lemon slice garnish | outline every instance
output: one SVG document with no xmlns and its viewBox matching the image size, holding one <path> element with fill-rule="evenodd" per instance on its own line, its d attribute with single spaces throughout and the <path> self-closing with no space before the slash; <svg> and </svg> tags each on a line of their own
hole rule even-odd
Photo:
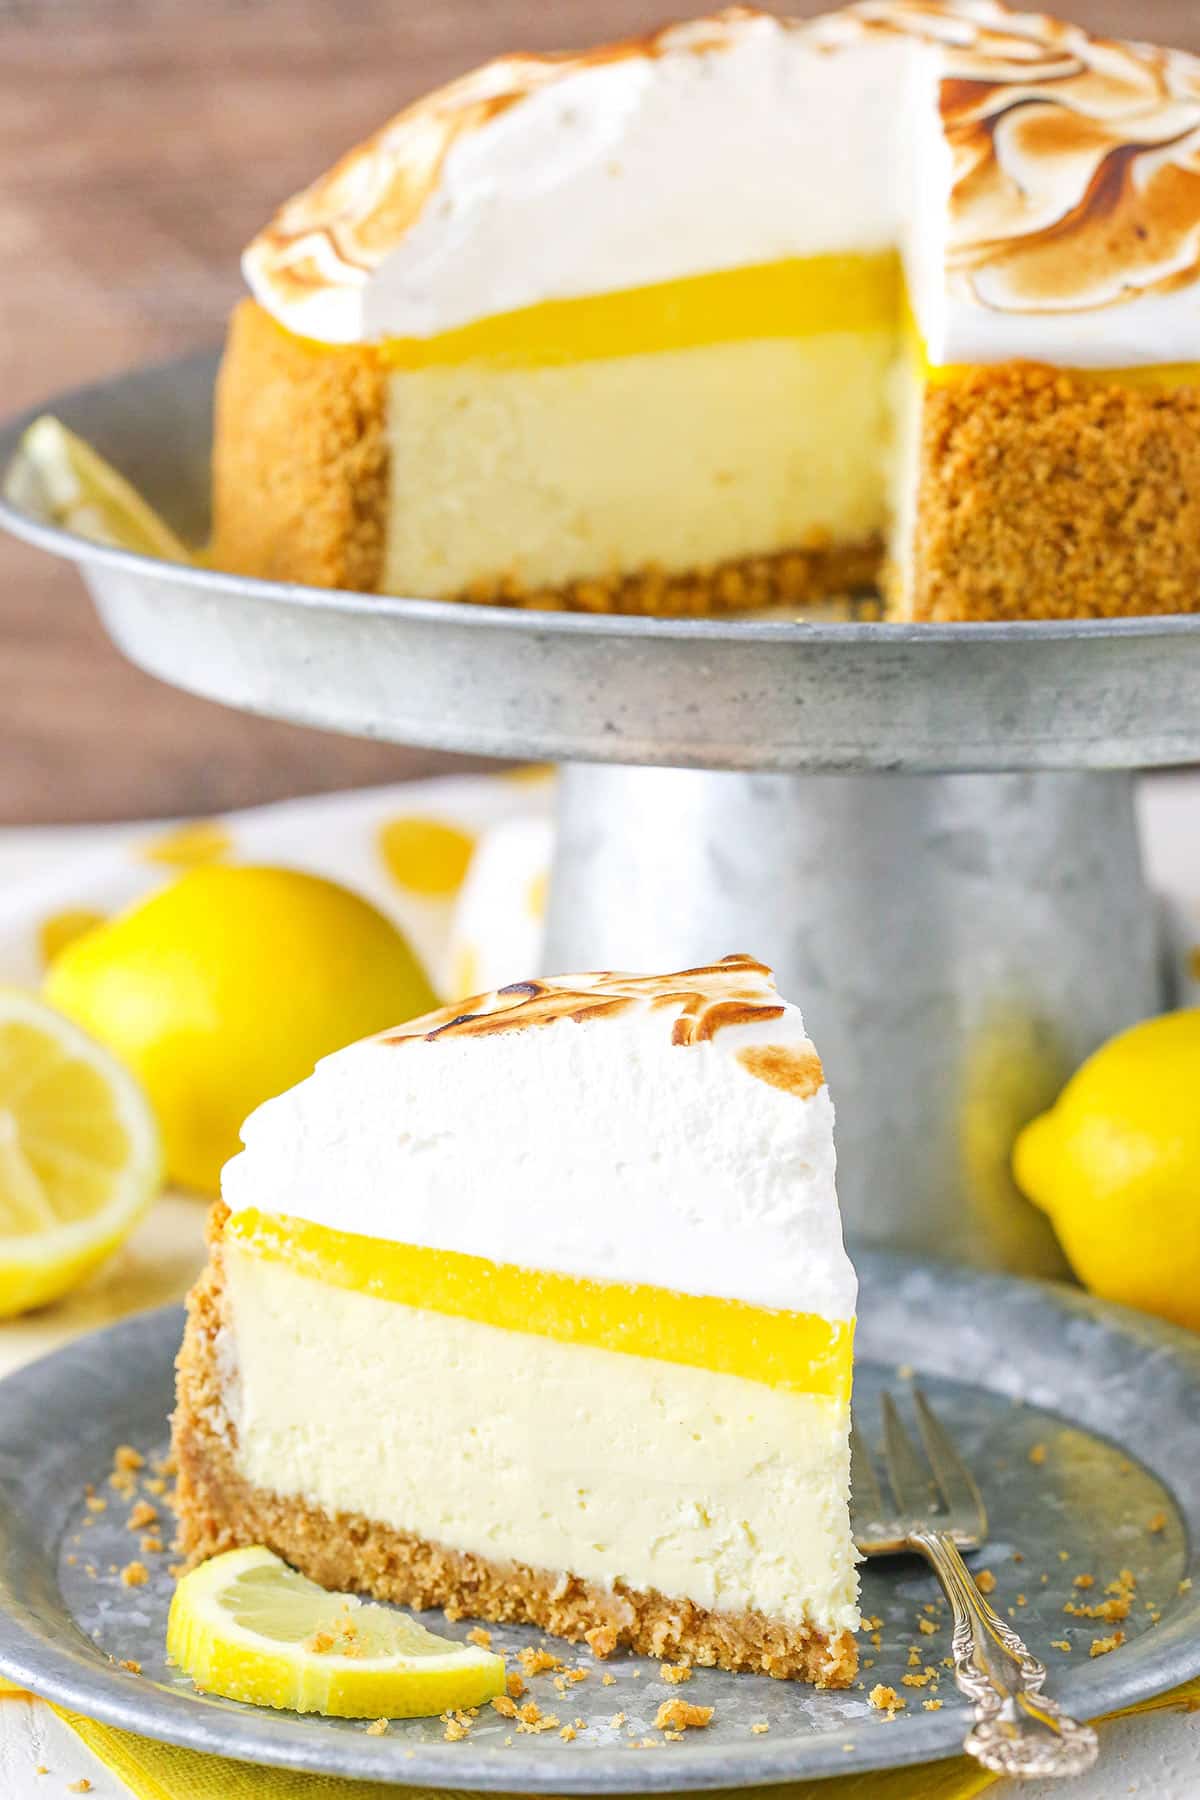
<svg viewBox="0 0 1200 1800">
<path fill-rule="evenodd" d="M 55 1300 L 79 1282 L 123 1240 L 158 1190 L 162 1174 L 159 1136 L 153 1114 L 134 1077 L 104 1049 L 64 1016 L 23 992 L 0 988 L 0 1318 Z"/>
<path fill-rule="evenodd" d="M 6 487 L 8 498 L 23 509 L 36 511 L 76 534 L 96 542 L 186 564 L 195 560 L 183 543 L 132 485 L 83 440 L 51 416 L 42 416 L 25 431 Z"/>
<path fill-rule="evenodd" d="M 503 1659 L 476 1646 L 437 1637 L 407 1615 L 345 1594 L 328 1592 L 289 1567 L 268 1549 L 258 1546 L 224 1553 L 199 1566 L 180 1581 L 170 1606 L 167 1653 L 201 1691 L 261 1706 L 353 1718 L 434 1716 L 446 1711 L 484 1704 L 504 1691 Z"/>
</svg>

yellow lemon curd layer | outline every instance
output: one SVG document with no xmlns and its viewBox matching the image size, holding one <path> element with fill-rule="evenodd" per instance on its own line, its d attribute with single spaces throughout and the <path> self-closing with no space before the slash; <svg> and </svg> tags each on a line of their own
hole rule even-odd
<svg viewBox="0 0 1200 1800">
<path fill-rule="evenodd" d="M 298 1219 L 246 1209 L 228 1218 L 224 1237 L 239 1250 L 339 1288 L 504 1329 L 730 1374 L 777 1388 L 847 1402 L 850 1390 L 853 1324 L 808 1313 L 767 1310 L 740 1301 L 687 1294 L 655 1286 L 609 1283 L 497 1263 L 480 1257 L 346 1233 Z"/>
<path fill-rule="evenodd" d="M 748 338 L 808 337 L 828 332 L 865 331 L 893 328 L 899 316 L 902 283 L 898 256 L 888 252 L 825 254 L 728 269 L 629 289 L 546 302 L 486 318 L 428 338 L 390 338 L 381 347 L 386 362 L 400 370 L 476 362 L 530 368 L 684 349 Z"/>
<path fill-rule="evenodd" d="M 398 371 L 481 363 L 500 368 L 528 369 L 665 352 L 751 339 L 804 338 L 843 332 L 892 332 L 910 339 L 923 377 L 933 385 L 947 385 L 968 376 L 978 364 L 931 362 L 916 326 L 897 250 L 822 253 L 708 272 L 638 287 L 548 301 L 494 315 L 427 337 L 396 336 L 382 340 L 378 347 L 385 364 Z M 1105 368 L 1064 367 L 1066 372 L 1088 379 L 1160 391 L 1200 383 L 1200 362 Z M 307 339 L 314 351 L 336 354 L 345 347 Z"/>
</svg>

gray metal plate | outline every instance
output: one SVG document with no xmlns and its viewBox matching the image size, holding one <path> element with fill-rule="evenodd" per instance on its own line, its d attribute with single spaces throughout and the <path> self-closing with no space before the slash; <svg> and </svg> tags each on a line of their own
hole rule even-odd
<svg viewBox="0 0 1200 1800">
<path fill-rule="evenodd" d="M 93 1515 L 82 1504 L 87 1481 L 103 1492 L 115 1445 L 126 1440 L 148 1451 L 163 1446 L 182 1312 L 168 1308 L 87 1338 L 0 1384 L 0 1673 L 70 1708 L 147 1735 L 242 1759 L 410 1785 L 531 1792 L 614 1792 L 732 1787 L 900 1764 L 955 1753 L 965 1730 L 964 1709 L 941 1662 L 949 1647 L 945 1611 L 932 1578 L 913 1561 L 871 1565 L 864 1574 L 864 1612 L 881 1620 L 878 1644 L 865 1632 L 862 1686 L 837 1695 L 761 1678 L 697 1671 L 685 1697 L 717 1708 L 713 1725 L 681 1742 L 635 1751 L 621 1740 L 649 1733 L 658 1702 L 672 1693 L 647 1659 L 612 1658 L 610 1687 L 588 1655 L 567 1655 L 590 1675 L 562 1699 L 544 1675 L 531 1685 L 543 1709 L 589 1722 L 575 1741 L 511 1735 L 512 1724 L 486 1712 L 465 1742 L 444 1743 L 438 1721 L 397 1722 L 384 1738 L 367 1737 L 361 1724 L 275 1714 L 195 1694 L 163 1658 L 170 1555 L 155 1557 L 151 1583 L 128 1590 L 113 1572 L 137 1552 L 120 1499 Z M 1185 1577 L 1200 1577 L 1200 1341 L 1063 1287 L 985 1276 L 872 1251 L 863 1255 L 857 1404 L 873 1429 L 879 1386 L 918 1370 L 979 1474 L 991 1508 L 993 1537 L 978 1561 L 997 1575 L 996 1599 L 1052 1669 L 1053 1692 L 1085 1718 L 1152 1696 L 1200 1671 L 1200 1584 L 1180 1590 Z M 1113 1627 L 1064 1613 L 1064 1605 L 1093 1603 L 1122 1568 L 1138 1578 L 1123 1648 L 1093 1660 L 1089 1645 Z M 876 1680 L 897 1686 L 909 1707 L 890 1724 L 865 1699 Z M 938 1687 L 903 1687 L 910 1644 L 939 1675 Z M 494 1634 L 501 1649 L 539 1640 L 531 1632 L 504 1628 Z M 121 1671 L 111 1659 L 140 1661 L 141 1676 Z M 1094 1575 L 1095 1586 L 1076 1588 L 1076 1575 Z"/>
<path fill-rule="evenodd" d="M 739 770 L 952 772 L 1152 766 L 1200 758 L 1200 617 L 947 626 L 748 619 L 685 621 L 551 614 L 304 588 L 172 565 L 97 547 L 10 503 L 0 503 L 0 525 L 78 564 L 111 636 L 132 660 L 166 681 L 243 709 L 354 734 L 478 753 Z M 207 532 L 213 357 L 202 355 L 55 398 L 45 406 L 93 443 L 147 495 L 189 542 L 202 543 Z M 0 470 L 6 468 L 32 412 L 0 432 Z"/>
</svg>

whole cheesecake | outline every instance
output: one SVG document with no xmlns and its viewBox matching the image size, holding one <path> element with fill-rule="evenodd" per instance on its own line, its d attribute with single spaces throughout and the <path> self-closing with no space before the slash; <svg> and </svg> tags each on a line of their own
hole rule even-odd
<svg viewBox="0 0 1200 1800">
<path fill-rule="evenodd" d="M 606 1655 L 622 1643 L 649 1655 L 844 1687 L 856 1674 L 857 1578 L 848 1517 L 848 1425 L 856 1280 L 841 1243 L 830 1101 L 815 1047 L 761 965 L 739 956 L 670 976 L 590 974 L 518 983 L 348 1048 L 250 1118 L 213 1215 L 210 1266 L 190 1298 L 174 1419 L 182 1545 L 192 1558 L 263 1543 L 323 1585 L 489 1620 L 528 1622 Z"/>
<path fill-rule="evenodd" d="M 581 55 L 504 57 L 408 108 L 280 212 L 244 255 L 252 298 L 235 313 L 217 395 L 214 563 L 245 574 L 377 592 L 546 607 L 690 614 L 791 602 L 882 577 L 892 617 L 941 620 L 1162 613 L 1200 607 L 1200 61 L 1182 53 L 1089 37 L 1081 28 L 985 0 L 869 0 L 806 23 L 739 8 Z"/>
</svg>

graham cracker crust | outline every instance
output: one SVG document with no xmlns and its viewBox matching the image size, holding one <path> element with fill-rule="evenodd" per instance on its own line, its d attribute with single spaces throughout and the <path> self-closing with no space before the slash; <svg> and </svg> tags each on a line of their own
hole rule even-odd
<svg viewBox="0 0 1200 1800">
<path fill-rule="evenodd" d="M 891 615 L 940 621 L 1115 617 L 1200 611 L 1200 387 L 1156 389 L 1029 364 L 1011 363 L 973 370 L 924 394 L 917 518 L 909 594 L 893 589 Z"/>
<path fill-rule="evenodd" d="M 215 568 L 260 578 L 366 591 L 375 590 L 383 563 L 388 495 L 385 373 L 373 346 L 320 347 L 287 332 L 253 301 L 244 300 L 234 310 L 216 388 L 213 459 L 213 532 L 208 561 Z"/>
<path fill-rule="evenodd" d="M 858 1646 L 849 1631 L 832 1636 L 807 1626 L 786 1625 L 758 1614 L 724 1615 L 650 1591 L 600 1588 L 576 1577 L 459 1552 L 355 1514 L 330 1514 L 296 1499 L 252 1487 L 237 1470 L 235 1429 L 225 1413 L 218 1346 L 224 1311 L 220 1234 L 227 1211 L 218 1201 L 210 1214 L 210 1264 L 188 1298 L 188 1323 L 177 1363 L 177 1404 L 173 1422 L 173 1447 L 178 1466 L 179 1543 L 190 1565 L 235 1547 L 262 1543 L 328 1589 L 347 1589 L 420 1609 L 442 1607 L 449 1617 L 530 1624 L 606 1656 L 620 1645 L 660 1659 L 802 1680 L 832 1689 L 848 1686 L 857 1674 Z"/>
<path fill-rule="evenodd" d="M 878 539 L 847 545 L 812 544 L 772 554 L 736 559 L 684 573 L 670 573 L 652 566 L 626 574 L 575 581 L 558 588 L 530 591 L 508 576 L 493 584 L 477 583 L 458 600 L 542 611 L 560 610 L 645 616 L 700 617 L 807 605 L 833 596 L 848 595 L 872 587 L 877 581 L 882 551 Z"/>
</svg>

